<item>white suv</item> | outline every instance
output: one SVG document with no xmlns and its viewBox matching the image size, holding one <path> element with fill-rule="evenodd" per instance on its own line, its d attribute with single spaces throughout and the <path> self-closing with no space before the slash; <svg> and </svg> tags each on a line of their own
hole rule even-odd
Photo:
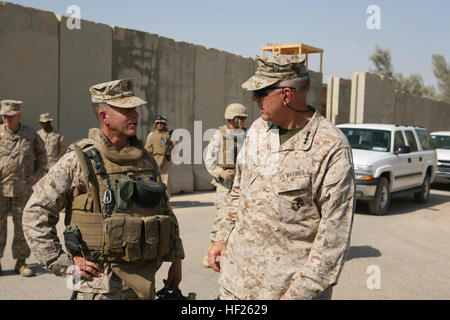
<svg viewBox="0 0 450 320">
<path fill-rule="evenodd" d="M 391 195 L 398 195 L 406 192 L 413 193 L 415 201 L 422 203 L 428 200 L 431 183 L 434 179 L 437 171 L 437 161 L 436 150 L 429 134 L 424 128 L 417 127 L 380 124 L 342 124 L 337 126 L 346 136 L 352 146 L 356 184 L 356 200 L 368 201 L 370 212 L 380 215 L 388 211 Z"/>
<path fill-rule="evenodd" d="M 437 174 L 434 182 L 445 183 L 450 183 L 450 131 L 441 131 L 437 132 L 433 132 L 430 134 L 436 147 L 438 163 Z"/>
</svg>

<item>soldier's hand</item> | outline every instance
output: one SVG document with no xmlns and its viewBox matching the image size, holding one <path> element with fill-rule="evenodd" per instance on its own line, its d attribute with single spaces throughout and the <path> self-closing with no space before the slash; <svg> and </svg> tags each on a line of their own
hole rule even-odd
<svg viewBox="0 0 450 320">
<path fill-rule="evenodd" d="M 210 248 L 208 252 L 209 264 L 214 271 L 219 272 L 221 267 L 222 262 L 222 258 L 226 248 L 226 245 L 222 243 L 218 242 L 214 242 Z M 216 260 L 219 255 L 220 257 L 220 261 L 218 264 Z"/>
<path fill-rule="evenodd" d="M 182 264 L 181 260 L 175 260 L 177 261 L 173 262 L 168 272 L 168 276 L 167 280 L 163 279 L 164 287 L 169 290 L 172 290 L 177 289 L 182 279 Z"/>
<path fill-rule="evenodd" d="M 229 182 L 234 180 L 235 174 L 233 170 L 227 169 L 228 170 L 224 170 L 220 173 L 220 177 L 224 180 Z"/>
<path fill-rule="evenodd" d="M 93 281 L 93 277 L 101 277 L 101 273 L 105 272 L 104 271 L 104 268 L 100 265 L 94 262 L 92 262 L 80 256 L 75 256 L 74 259 L 74 264 L 77 268 L 77 270 L 80 270 L 80 276 L 84 279 L 89 281 Z"/>
</svg>

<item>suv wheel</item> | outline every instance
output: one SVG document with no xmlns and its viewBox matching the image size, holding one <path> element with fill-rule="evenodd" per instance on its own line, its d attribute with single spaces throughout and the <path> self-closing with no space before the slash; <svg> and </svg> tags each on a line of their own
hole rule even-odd
<svg viewBox="0 0 450 320">
<path fill-rule="evenodd" d="M 414 193 L 414 200 L 419 203 L 424 203 L 428 200 L 430 192 L 430 178 L 428 174 L 426 174 L 424 180 L 422 187 L 423 188 L 421 192 Z"/>
<path fill-rule="evenodd" d="M 389 206 L 390 200 L 389 183 L 388 179 L 384 177 L 380 177 L 374 198 L 368 202 L 370 211 L 371 213 L 379 215 L 385 214 Z"/>
</svg>

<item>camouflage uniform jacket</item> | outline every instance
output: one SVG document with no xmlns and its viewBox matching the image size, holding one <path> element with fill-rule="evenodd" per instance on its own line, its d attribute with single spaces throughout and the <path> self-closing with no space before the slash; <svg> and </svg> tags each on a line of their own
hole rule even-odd
<svg viewBox="0 0 450 320">
<path fill-rule="evenodd" d="M 64 138 L 61 134 L 53 132 L 48 132 L 43 129 L 36 131 L 44 142 L 47 155 L 47 165 L 46 169 L 48 170 L 51 166 L 57 162 L 58 160 L 65 152 L 66 147 L 64 142 Z"/>
<path fill-rule="evenodd" d="M 19 128 L 16 132 L 12 132 L 6 128 L 5 124 L 0 124 L 0 177 L 1 195 L 4 197 L 17 197 L 25 195 L 31 191 L 31 185 L 26 182 L 25 175 L 32 174 L 39 178 L 43 175 L 47 160 L 44 143 L 35 131 L 30 127 L 19 123 Z"/>
<path fill-rule="evenodd" d="M 278 131 L 275 125 L 258 118 L 249 129 L 243 148 L 239 154 L 236 177 L 230 195 L 227 216 L 222 221 L 215 240 L 227 244 L 221 269 L 219 284 L 240 299 L 278 299 L 284 294 L 290 299 L 316 299 L 325 289 L 336 284 L 348 249 L 354 210 L 354 177 L 351 149 L 345 136 L 325 118 L 315 113 L 304 129 L 280 146 Z"/>
<path fill-rule="evenodd" d="M 228 159 L 224 159 L 223 147 L 223 143 L 224 139 L 223 134 L 219 128 L 211 138 L 210 138 L 205 155 L 205 166 L 209 174 L 214 177 L 212 184 L 216 186 L 219 184 L 223 186 L 228 189 L 230 189 L 232 184 L 224 181 L 220 178 L 220 174 L 225 169 L 220 166 L 221 163 L 225 163 Z M 228 145 L 232 149 L 234 143 L 233 139 L 235 135 L 237 137 L 238 153 L 244 142 L 247 131 L 246 129 L 233 132 L 232 130 L 225 130 L 228 135 L 227 140 L 231 143 Z M 231 155 L 231 159 L 236 156 Z"/>
<path fill-rule="evenodd" d="M 69 198 L 88 192 L 88 185 L 74 151 L 68 151 L 35 186 L 34 190 L 24 210 L 23 217 L 23 224 L 24 232 L 32 252 L 38 258 L 40 265 L 57 275 L 64 277 L 69 266 L 73 265 L 72 258 L 63 249 L 56 232 L 56 225 L 59 220 L 59 213 L 66 205 Z M 76 291 L 92 293 L 108 293 L 127 288 L 112 271 L 108 263 L 105 263 L 105 271 L 101 277 L 89 282 L 82 280 Z M 181 239 L 179 237 L 178 222 L 170 206 L 169 210 L 175 230 L 170 236 L 176 243 L 176 247 L 170 261 L 184 258 L 184 251 Z M 89 138 L 100 141 L 96 136 L 101 130 L 92 128 L 89 132 Z"/>
</svg>

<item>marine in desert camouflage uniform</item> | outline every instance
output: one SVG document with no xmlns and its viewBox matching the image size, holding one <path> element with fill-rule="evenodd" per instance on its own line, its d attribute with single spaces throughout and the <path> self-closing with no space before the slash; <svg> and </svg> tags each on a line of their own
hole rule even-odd
<svg viewBox="0 0 450 320">
<path fill-rule="evenodd" d="M 243 148 L 238 156 L 236 176 L 231 193 L 227 216 L 223 219 L 209 254 L 210 265 L 219 273 L 219 299 L 331 299 L 332 287 L 336 285 L 348 250 L 354 210 L 354 178 L 351 149 L 346 138 L 338 129 L 306 103 L 306 97 L 309 87 L 309 77 L 304 64 L 304 57 L 281 55 L 258 58 L 257 72 L 241 86 L 245 89 L 253 92 L 253 98 L 261 112 L 261 117 L 254 122 L 248 132 Z M 220 256 L 220 263 L 215 262 Z"/>
<path fill-rule="evenodd" d="M 178 222 L 164 195 L 164 188 L 157 198 L 157 206 L 148 207 L 137 203 L 135 196 L 137 179 L 146 180 L 150 178 L 160 183 L 160 171 L 153 157 L 146 152 L 141 141 L 136 138 L 136 133 L 138 114 L 135 108 L 147 103 L 134 95 L 131 80 L 117 80 L 95 85 L 90 88 L 94 110 L 100 122 L 100 129 L 94 128 L 90 129 L 88 138 L 76 142 L 69 147 L 69 151 L 60 159 L 38 183 L 24 211 L 24 231 L 31 249 L 41 265 L 55 274 L 63 277 L 75 270 L 81 279 L 73 288 L 77 299 L 155 299 L 155 274 L 164 261 L 172 261 L 165 284 L 166 288 L 177 288 L 181 280 L 181 261 L 184 257 L 184 250 L 179 234 Z M 59 212 L 66 207 L 65 224 L 72 228 L 76 226 L 80 229 L 82 241 L 88 242 L 89 251 L 83 255 L 64 251 L 55 230 L 59 217 Z M 149 228 L 156 225 L 146 222 L 157 222 L 156 215 L 162 215 L 169 226 L 165 231 L 164 238 L 170 248 L 165 255 L 160 254 L 161 230 Z M 78 161 L 80 153 L 87 157 L 96 153 L 95 150 L 99 151 L 104 165 L 103 169 L 95 164 L 87 170 L 83 170 L 90 162 L 84 164 Z M 100 235 L 99 249 L 101 253 L 100 259 L 92 262 L 94 252 L 92 239 Z M 117 185 L 123 184 L 135 186 L 131 194 L 126 187 L 117 190 Z M 115 257 L 105 251 L 108 246 L 110 251 L 116 250 L 119 259 L 107 260 Z M 124 253 L 134 255 L 134 259 L 127 262 Z M 92 177 L 96 177 L 98 193 L 93 185 Z M 109 183 L 114 184 L 114 189 L 108 194 Z M 98 232 L 89 232 L 99 227 Z M 103 189 L 107 180 L 108 188 Z M 111 207 L 110 199 L 114 199 Z M 95 224 L 94 217 L 99 220 Z"/>
<path fill-rule="evenodd" d="M 0 126 L 0 258 L 3 257 L 7 236 L 7 212 L 11 210 L 12 214 L 14 227 L 14 236 L 12 246 L 12 250 L 13 258 L 17 260 L 14 271 L 26 277 L 34 275 L 32 271 L 26 264 L 25 261 L 30 255 L 30 250 L 24 237 L 22 226 L 22 213 L 25 205 L 32 191 L 32 186 L 43 174 L 47 161 L 43 142 L 32 128 L 20 123 L 21 115 L 21 108 L 24 102 L 15 100 L 2 100 L 0 113 L 4 122 Z"/>
<path fill-rule="evenodd" d="M 148 135 L 146 139 L 145 148 L 147 151 L 153 155 L 159 166 L 161 171 L 161 177 L 162 181 L 167 187 L 166 192 L 169 200 L 171 196 L 171 152 L 174 146 L 175 146 L 175 142 L 171 140 L 171 134 L 167 126 L 167 118 L 161 115 L 159 115 L 155 121 L 155 127 Z"/>
<path fill-rule="evenodd" d="M 66 151 L 66 147 L 64 141 L 64 137 L 60 134 L 54 131 L 52 124 L 53 119 L 51 118 L 49 113 L 45 113 L 40 115 L 39 122 L 42 129 L 36 131 L 44 142 L 47 155 L 47 161 L 46 172 L 48 172 L 48 169 L 55 164 L 58 160 Z"/>
<path fill-rule="evenodd" d="M 247 118 L 247 111 L 244 105 L 237 103 L 233 103 L 226 106 L 224 117 L 228 123 L 220 126 L 214 135 L 210 139 L 205 156 L 205 165 L 207 170 L 213 177 L 212 183 L 216 188 L 215 203 L 216 213 L 209 237 L 212 244 L 216 235 L 220 221 L 226 214 L 227 203 L 228 195 L 231 190 L 236 171 L 236 161 L 237 155 L 244 142 L 246 133 L 245 122 Z M 206 253 L 202 260 L 203 266 L 209 267 L 208 255 Z"/>
</svg>

